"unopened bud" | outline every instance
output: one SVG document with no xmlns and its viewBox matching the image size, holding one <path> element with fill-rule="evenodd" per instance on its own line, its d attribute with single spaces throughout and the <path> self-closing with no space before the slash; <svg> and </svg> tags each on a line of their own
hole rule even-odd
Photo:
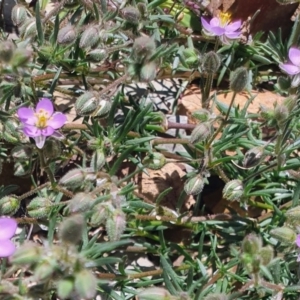
<svg viewBox="0 0 300 300">
<path fill-rule="evenodd" d="M 202 61 L 202 68 L 203 72 L 210 74 L 213 74 L 217 72 L 221 64 L 221 60 L 218 54 L 213 51 L 210 51 L 203 56 Z"/>
<path fill-rule="evenodd" d="M 142 17 L 145 17 L 146 16 L 148 12 L 147 11 L 147 5 L 145 3 L 141 2 L 139 2 L 138 4 L 137 2 L 137 7 Z"/>
<path fill-rule="evenodd" d="M 246 253 L 252 255 L 258 254 L 261 249 L 262 245 L 262 241 L 261 237 L 260 237 L 255 234 L 248 234 L 244 239 L 242 243 L 242 249 L 243 253 Z"/>
<path fill-rule="evenodd" d="M 262 247 L 259 253 L 260 259 L 261 259 L 261 263 L 266 266 L 267 265 L 271 262 L 274 256 L 274 252 L 272 247 L 269 245 L 265 247 Z"/>
<path fill-rule="evenodd" d="M 122 10 L 122 14 L 125 20 L 130 23 L 136 25 L 138 25 L 141 17 L 140 12 L 138 9 L 132 6 L 127 6 Z"/>
<path fill-rule="evenodd" d="M 248 82 L 248 70 L 244 67 L 239 67 L 241 68 L 237 68 L 231 75 L 230 82 L 230 89 L 234 92 L 238 93 L 243 91 L 246 87 Z"/>
<path fill-rule="evenodd" d="M 1 42 L 0 43 L 0 60 L 5 63 L 7 63 L 12 59 L 15 48 L 14 44 L 10 41 L 3 41 Z"/>
<path fill-rule="evenodd" d="M 154 54 L 156 49 L 156 45 L 154 40 L 150 37 L 146 36 L 143 36 L 136 39 L 135 40 L 132 49 L 132 53 L 133 59 L 137 62 L 141 62 L 147 58 L 148 58 Z"/>
<path fill-rule="evenodd" d="M 96 180 L 96 176 L 93 171 L 92 169 L 88 168 L 82 169 L 84 168 L 77 168 L 79 169 L 74 169 L 70 171 L 66 174 L 60 179 L 59 183 L 73 190 L 79 187 L 83 184 L 85 180 L 92 181 Z"/>
<path fill-rule="evenodd" d="M 91 163 L 91 168 L 96 172 L 100 171 L 105 164 L 106 160 L 104 152 L 102 149 L 96 149 L 93 154 L 92 156 Z"/>
<path fill-rule="evenodd" d="M 18 124 L 15 120 L 11 119 L 7 119 L 4 124 L 3 134 L 3 138 L 9 142 L 14 144 L 15 143 L 19 142 L 21 139 L 20 133 L 19 133 L 18 129 L 19 125 Z"/>
<path fill-rule="evenodd" d="M 223 197 L 228 200 L 231 201 L 233 201 L 240 200 L 243 195 L 244 191 L 244 187 L 242 181 L 237 179 L 236 180 L 232 180 L 227 183 L 226 184 L 223 190 Z"/>
<path fill-rule="evenodd" d="M 181 58 L 185 61 L 181 62 L 191 68 L 197 68 L 199 64 L 199 54 L 196 49 L 188 48 L 187 48 L 183 50 L 182 55 L 183 57 Z"/>
<path fill-rule="evenodd" d="M 195 176 L 190 178 L 186 181 L 184 185 L 184 189 L 187 195 L 196 195 L 203 191 L 204 183 L 204 178 L 199 174 Z"/>
<path fill-rule="evenodd" d="M 57 293 L 59 298 L 64 299 L 70 298 L 70 296 L 74 288 L 74 280 L 72 277 L 69 277 L 62 279 L 58 281 L 57 286 Z"/>
<path fill-rule="evenodd" d="M 98 100 L 97 108 L 95 110 L 92 115 L 95 117 L 102 118 L 106 117 L 109 113 L 111 109 L 112 104 L 111 103 L 109 100 L 103 98 Z"/>
<path fill-rule="evenodd" d="M 67 25 L 59 30 L 57 37 L 57 43 L 63 45 L 72 43 L 76 40 L 77 36 L 77 32 L 75 27 L 72 25 Z"/>
<path fill-rule="evenodd" d="M 211 114 L 209 110 L 205 109 L 199 109 L 199 110 L 192 112 L 192 117 L 193 117 L 198 120 L 202 122 L 206 122 L 211 118 Z"/>
<path fill-rule="evenodd" d="M 157 287 L 151 287 L 142 291 L 137 294 L 137 299 L 140 300 L 172 300 L 171 295 L 165 288 Z"/>
<path fill-rule="evenodd" d="M 32 165 L 30 161 L 31 160 L 19 160 L 14 162 L 14 175 L 20 177 L 28 175 L 31 171 L 32 169 Z"/>
<path fill-rule="evenodd" d="M 81 193 L 77 193 L 70 201 L 67 207 L 70 213 L 86 212 L 84 211 L 86 211 L 93 205 L 95 198 L 92 194 L 88 193 L 84 193 L 80 192 Z"/>
<path fill-rule="evenodd" d="M 62 220 L 64 221 L 60 224 L 59 231 L 59 236 L 60 240 L 64 243 L 77 245 L 75 244 L 77 244 L 81 241 L 82 237 L 83 230 L 85 222 L 84 218 L 81 214 L 77 214 Z"/>
<path fill-rule="evenodd" d="M 77 114 L 81 116 L 87 116 L 94 112 L 97 107 L 98 100 L 97 98 L 97 94 L 93 92 L 87 92 L 83 94 L 76 100 L 75 105 L 75 109 Z"/>
<path fill-rule="evenodd" d="M 31 146 L 29 145 L 17 145 L 19 146 L 15 146 L 11 151 L 11 155 L 14 159 L 15 160 L 27 160 L 31 158 L 32 156 L 33 150 Z"/>
<path fill-rule="evenodd" d="M 32 55 L 32 51 L 29 50 L 24 48 L 19 48 L 14 51 L 14 53 L 11 62 L 12 67 L 24 67 L 30 60 Z"/>
<path fill-rule="evenodd" d="M 253 148 L 248 150 L 245 154 L 245 156 L 243 162 L 243 167 L 247 168 L 251 168 L 256 166 L 260 164 L 263 160 L 265 158 L 264 149 L 263 147 L 259 146 Z"/>
<path fill-rule="evenodd" d="M 289 112 L 289 113 L 293 112 L 296 107 L 297 109 L 297 97 L 293 96 L 288 96 L 290 97 L 285 98 L 283 101 L 282 105 L 286 106 Z"/>
<path fill-rule="evenodd" d="M 95 206 L 94 206 L 92 211 L 93 211 L 92 215 L 90 219 L 91 226 L 94 227 L 102 225 L 100 224 L 105 224 L 105 222 L 107 218 L 108 214 L 107 213 L 107 209 L 105 205 L 102 204 L 104 203 L 100 203 Z"/>
<path fill-rule="evenodd" d="M 147 83 L 155 79 L 156 77 L 156 72 L 157 66 L 156 62 L 152 61 L 150 62 L 145 64 L 141 67 L 139 77 L 140 82 L 145 82 Z"/>
<path fill-rule="evenodd" d="M 190 141 L 190 143 L 195 144 L 206 140 L 212 133 L 212 125 L 208 122 L 204 122 L 202 123 L 201 123 L 194 128 L 191 134 Z"/>
<path fill-rule="evenodd" d="M 148 155 L 144 158 L 142 162 L 145 167 L 153 170 L 157 170 L 162 168 L 166 163 L 166 159 L 164 155 L 158 152 L 155 152 Z"/>
<path fill-rule="evenodd" d="M 80 47 L 85 49 L 88 48 L 95 46 L 98 42 L 100 38 L 99 33 L 99 28 L 96 26 L 92 26 L 88 28 L 82 33 L 79 44 Z"/>
<path fill-rule="evenodd" d="M 34 276 L 36 280 L 40 282 L 45 280 L 49 278 L 56 270 L 58 266 L 58 265 L 57 261 L 53 258 L 49 258 L 45 259 L 44 257 L 38 264 L 34 271 Z"/>
<path fill-rule="evenodd" d="M 58 158 L 61 154 L 61 145 L 59 141 L 58 140 L 49 138 L 50 139 L 47 139 L 43 148 L 43 153 L 45 157 L 50 158 Z"/>
<path fill-rule="evenodd" d="M 20 35 L 25 39 L 29 38 L 35 35 L 36 35 L 37 30 L 36 23 L 36 19 L 34 18 L 29 18 L 31 19 L 27 19 L 23 24 L 20 29 Z"/>
<path fill-rule="evenodd" d="M 41 197 L 37 197 L 32 200 L 31 201 L 27 207 L 27 209 L 29 216 L 37 219 L 39 218 L 43 218 L 49 215 L 50 212 L 52 208 L 52 202 L 47 198 Z"/>
<path fill-rule="evenodd" d="M 287 107 L 284 105 L 277 105 L 274 110 L 274 118 L 276 119 L 278 126 L 282 126 L 285 122 L 287 119 L 289 115 L 289 111 Z"/>
<path fill-rule="evenodd" d="M 286 219 L 290 222 L 299 222 L 300 220 L 300 206 L 295 206 L 297 207 L 290 208 L 290 209 L 286 211 L 285 215 Z"/>
<path fill-rule="evenodd" d="M 27 18 L 27 13 L 26 8 L 22 5 L 15 5 L 12 10 L 11 17 L 12 21 L 15 26 L 19 26 L 23 25 Z"/>
<path fill-rule="evenodd" d="M 108 53 L 106 49 L 102 48 L 103 49 L 96 49 L 92 50 L 87 53 L 87 58 L 91 60 L 96 62 L 100 62 L 108 58 Z"/>
<path fill-rule="evenodd" d="M 259 112 L 261 117 L 265 120 L 270 121 L 268 120 L 273 120 L 274 118 L 274 109 L 271 109 L 262 105 L 260 105 L 260 107 Z"/>
<path fill-rule="evenodd" d="M 12 196 L 6 196 L 0 199 L 0 215 L 13 215 L 16 213 L 20 206 L 20 201 L 16 198 Z"/>
<path fill-rule="evenodd" d="M 96 296 L 97 288 L 97 280 L 95 276 L 94 276 L 92 272 L 86 269 L 83 269 L 77 273 L 75 273 L 75 281 L 74 283 L 75 289 L 79 295 L 80 300 L 81 299 L 92 299 Z"/>
<path fill-rule="evenodd" d="M 226 294 L 220 293 L 215 293 L 211 294 L 205 297 L 204 300 L 228 300 L 228 296 Z"/>
<path fill-rule="evenodd" d="M 124 231 L 126 227 L 126 217 L 124 213 L 120 210 L 115 210 L 110 218 L 109 216 L 106 222 L 106 228 L 108 236 L 111 241 L 116 241 L 120 240 L 121 236 Z"/>
<path fill-rule="evenodd" d="M 36 243 L 31 242 L 27 242 L 19 246 L 11 258 L 11 262 L 14 264 L 24 265 L 25 264 L 33 264 L 39 262 L 41 259 L 42 252 L 42 248 L 37 245 Z"/>
<path fill-rule="evenodd" d="M 291 244 L 295 243 L 295 242 L 297 235 L 295 231 L 288 227 L 284 226 L 282 227 L 276 228 L 271 230 L 270 233 L 270 235 L 277 239 L 279 241 L 285 244 Z"/>
<path fill-rule="evenodd" d="M 281 76 L 279 76 L 277 80 L 277 83 L 280 89 L 284 91 L 287 91 L 291 86 L 291 82 L 290 78 L 285 77 Z"/>
</svg>

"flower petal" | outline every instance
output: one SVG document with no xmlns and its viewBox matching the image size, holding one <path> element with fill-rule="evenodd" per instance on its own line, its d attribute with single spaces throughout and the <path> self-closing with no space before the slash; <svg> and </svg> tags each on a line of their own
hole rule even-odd
<svg viewBox="0 0 300 300">
<path fill-rule="evenodd" d="M 8 257 L 12 255 L 15 252 L 16 248 L 14 244 L 9 240 L 2 240 L 0 243 L 0 257 Z"/>
<path fill-rule="evenodd" d="M 38 113 L 41 109 L 46 111 L 46 113 L 47 111 L 50 117 L 52 115 L 54 111 L 53 104 L 51 100 L 47 98 L 41 98 L 41 99 L 38 103 L 36 107 L 36 112 Z"/>
<path fill-rule="evenodd" d="M 292 80 L 291 85 L 292 87 L 296 87 L 299 86 L 300 82 L 300 74 L 298 74 L 294 76 Z"/>
<path fill-rule="evenodd" d="M 55 129 L 49 126 L 48 126 L 45 128 L 41 129 L 41 134 L 44 136 L 49 136 L 53 134 L 55 130 L 53 130 Z"/>
<path fill-rule="evenodd" d="M 225 25 L 225 30 L 228 32 L 232 32 L 237 30 L 240 29 L 242 22 L 241 24 L 241 20 L 240 20 L 233 22 L 226 26 Z"/>
<path fill-rule="evenodd" d="M 46 137 L 42 135 L 39 136 L 34 138 L 36 143 L 37 148 L 42 149 L 45 143 Z"/>
<path fill-rule="evenodd" d="M 18 109 L 17 114 L 21 122 L 31 125 L 34 125 L 37 120 L 36 116 L 33 114 L 35 113 L 33 109 L 25 107 L 23 107 Z"/>
<path fill-rule="evenodd" d="M 291 48 L 289 49 L 289 53 L 288 55 L 291 62 L 295 65 L 300 67 L 300 50 L 296 48 Z"/>
<path fill-rule="evenodd" d="M 219 27 L 220 25 L 220 19 L 216 17 L 215 17 L 213 18 L 212 18 L 210 22 L 209 22 L 212 27 Z"/>
<path fill-rule="evenodd" d="M 295 240 L 296 245 L 300 248 L 300 234 L 298 234 L 296 238 L 296 242 Z"/>
<path fill-rule="evenodd" d="M 38 128 L 34 126 L 29 125 L 25 125 L 23 128 L 23 131 L 26 136 L 31 137 L 36 137 L 41 135 L 41 130 Z"/>
<path fill-rule="evenodd" d="M 53 128 L 53 129 L 57 129 L 60 128 L 66 123 L 67 119 L 67 118 L 63 113 L 57 112 L 58 113 L 54 113 L 51 118 L 47 121 L 47 125 Z"/>
<path fill-rule="evenodd" d="M 205 18 L 201 17 L 201 22 L 203 27 L 206 31 L 211 32 L 212 27 Z"/>
<path fill-rule="evenodd" d="M 230 39 L 236 39 L 240 37 L 241 33 L 242 32 L 236 31 L 238 32 L 225 32 L 226 37 L 228 37 Z"/>
<path fill-rule="evenodd" d="M 300 73 L 300 67 L 296 66 L 293 64 L 285 63 L 287 64 L 279 64 L 279 67 L 285 72 L 290 75 L 295 75 L 299 73 Z"/>
<path fill-rule="evenodd" d="M 221 27 L 212 27 L 212 33 L 214 33 L 214 35 L 219 36 L 223 35 L 225 33 L 225 29 Z"/>
<path fill-rule="evenodd" d="M 17 227 L 17 223 L 15 219 L 2 217 L 0 219 L 0 246 L 3 240 L 5 240 L 9 239 L 15 234 Z M 1 254 L 0 256 L 1 258 Z"/>
</svg>

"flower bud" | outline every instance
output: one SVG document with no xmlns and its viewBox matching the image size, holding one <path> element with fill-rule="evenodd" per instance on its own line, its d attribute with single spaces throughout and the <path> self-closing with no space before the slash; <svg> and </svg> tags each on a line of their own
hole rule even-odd
<svg viewBox="0 0 300 300">
<path fill-rule="evenodd" d="M 58 281 L 57 286 L 57 291 L 58 297 L 62 299 L 66 299 L 70 298 L 70 296 L 74 288 L 74 280 L 72 277 L 68 277 L 63 279 L 62 279 Z"/>
<path fill-rule="evenodd" d="M 87 58 L 95 62 L 101 62 L 108 58 L 108 51 L 106 49 L 102 48 L 103 49 L 94 49 L 88 52 L 87 54 Z"/>
<path fill-rule="evenodd" d="M 156 72 L 157 64 L 153 61 L 150 62 L 145 64 L 141 67 L 139 77 L 140 82 L 145 82 L 147 83 L 155 79 L 156 77 Z"/>
<path fill-rule="evenodd" d="M 28 18 L 20 28 L 20 34 L 24 40 L 31 37 L 35 35 L 36 35 L 37 30 L 36 23 L 36 19 L 34 18 L 30 18 L 29 20 Z"/>
<path fill-rule="evenodd" d="M 31 171 L 32 169 L 32 165 L 30 161 L 31 160 L 19 160 L 14 162 L 14 175 L 20 177 L 28 175 Z"/>
<path fill-rule="evenodd" d="M 12 10 L 11 14 L 11 18 L 13 23 L 15 26 L 19 26 L 23 25 L 27 18 L 27 13 L 26 8 L 22 5 L 15 5 Z"/>
<path fill-rule="evenodd" d="M 21 161 L 30 159 L 32 156 L 33 150 L 31 146 L 32 145 L 17 145 L 19 146 L 15 146 L 11 151 L 11 156 L 15 159 L 13 160 L 17 160 Z"/>
<path fill-rule="evenodd" d="M 95 276 L 94 276 L 92 272 L 86 269 L 84 269 L 75 274 L 75 281 L 74 283 L 75 289 L 79 295 L 81 299 L 92 299 L 96 296 L 97 288 L 97 280 Z"/>
<path fill-rule="evenodd" d="M 184 185 L 184 189 L 187 195 L 196 195 L 203 191 L 204 183 L 204 178 L 199 174 L 195 176 L 190 178 L 186 181 Z"/>
<path fill-rule="evenodd" d="M 50 158 L 58 158 L 61 154 L 61 145 L 59 141 L 55 139 L 48 138 L 45 143 L 45 144 L 43 148 L 43 153 L 45 157 Z"/>
<path fill-rule="evenodd" d="M 105 164 L 106 160 L 104 152 L 102 149 L 96 149 L 93 154 L 92 156 L 91 163 L 91 168 L 96 172 L 100 171 Z"/>
<path fill-rule="evenodd" d="M 290 78 L 282 77 L 284 76 L 279 76 L 277 79 L 277 83 L 280 89 L 284 91 L 287 91 L 291 86 L 291 82 Z"/>
<path fill-rule="evenodd" d="M 85 48 L 90 48 L 96 45 L 98 42 L 100 38 L 99 34 L 99 30 L 98 26 L 90 26 L 82 33 L 79 44 L 80 48 L 87 49 Z"/>
<path fill-rule="evenodd" d="M 157 170 L 162 168 L 166 163 L 166 159 L 164 155 L 158 152 L 155 152 L 148 155 L 144 158 L 142 162 L 145 167 L 153 170 Z"/>
<path fill-rule="evenodd" d="M 231 75 L 230 82 L 230 89 L 234 92 L 238 93 L 243 91 L 246 87 L 248 82 L 248 70 L 244 67 L 239 67 L 241 68 L 237 68 Z"/>
<path fill-rule="evenodd" d="M 34 271 L 34 275 L 35 279 L 39 282 L 43 281 L 49 278 L 56 270 L 58 266 L 58 265 L 57 261 L 53 258 L 46 258 L 48 259 L 43 258 L 38 264 Z"/>
<path fill-rule="evenodd" d="M 12 196 L 6 196 L 0 199 L 0 215 L 13 215 L 16 213 L 20 206 L 20 201 L 16 198 Z"/>
<path fill-rule="evenodd" d="M 261 237 L 260 237 L 255 234 L 248 234 L 243 240 L 242 245 L 242 249 L 243 253 L 248 253 L 246 254 L 253 255 L 258 254 L 261 249 L 262 245 L 262 242 Z"/>
<path fill-rule="evenodd" d="M 148 58 L 154 54 L 156 49 L 156 45 L 154 40 L 150 37 L 146 36 L 142 36 L 140 37 L 135 39 L 132 49 L 132 54 L 133 58 L 137 63 L 141 62 L 147 58 Z"/>
<path fill-rule="evenodd" d="M 213 51 L 210 51 L 204 55 L 202 61 L 202 65 L 201 67 L 203 72 L 210 74 L 213 74 L 217 72 L 221 64 L 221 61 L 219 55 Z"/>
<path fill-rule="evenodd" d="M 83 230 L 85 223 L 84 217 L 80 214 L 76 214 L 63 220 L 64 221 L 60 224 L 59 231 L 59 236 L 60 240 L 64 243 L 77 245 L 75 244 L 77 244 L 81 241 L 82 237 Z"/>
<path fill-rule="evenodd" d="M 148 16 L 147 15 L 147 7 L 146 3 L 140 2 L 138 4 L 137 2 L 137 7 L 142 17 Z"/>
<path fill-rule="evenodd" d="M 223 197 L 228 200 L 231 201 L 235 201 L 241 199 L 242 196 L 244 192 L 244 187 L 242 182 L 243 181 L 235 179 L 237 180 L 232 180 L 227 183 L 226 184 L 223 190 Z"/>
<path fill-rule="evenodd" d="M 197 68 L 199 64 L 199 54 L 196 49 L 188 48 L 187 48 L 183 50 L 182 55 L 183 57 L 181 58 L 185 61 L 181 62 L 191 68 Z"/>
<path fill-rule="evenodd" d="M 215 293 L 211 294 L 205 297 L 204 300 L 228 300 L 228 296 L 226 294 L 220 293 Z"/>
<path fill-rule="evenodd" d="M 283 101 L 282 105 L 286 106 L 289 112 L 290 113 L 294 111 L 297 107 L 297 97 L 293 96 L 288 96 L 290 97 L 285 98 Z"/>
<path fill-rule="evenodd" d="M 121 210 L 117 209 L 113 212 L 112 216 L 107 219 L 106 224 L 106 228 L 108 236 L 111 241 L 116 241 L 120 240 L 121 236 L 123 233 L 126 227 L 126 217 L 125 215 Z"/>
<path fill-rule="evenodd" d="M 18 124 L 15 120 L 11 119 L 7 119 L 4 124 L 3 134 L 3 138 L 9 142 L 12 143 L 16 143 L 20 141 L 21 139 L 20 134 L 18 130 L 19 125 Z"/>
<path fill-rule="evenodd" d="M 260 105 L 259 113 L 260 113 L 261 118 L 263 118 L 265 120 L 270 121 L 268 120 L 273 120 L 274 118 L 274 109 L 271 109 L 262 105 Z"/>
<path fill-rule="evenodd" d="M 29 216 L 37 219 L 46 217 L 47 216 L 48 216 L 52 208 L 52 202 L 47 198 L 41 197 L 37 197 L 32 200 L 31 201 L 27 207 L 27 209 Z"/>
<path fill-rule="evenodd" d="M 202 122 L 207 122 L 212 117 L 210 111 L 209 111 L 206 109 L 199 109 L 199 110 L 192 112 L 192 117 L 193 117 L 198 120 Z"/>
<path fill-rule="evenodd" d="M 107 219 L 107 212 L 106 205 L 102 204 L 104 203 L 100 203 L 93 207 L 93 212 L 90 219 L 90 223 L 92 227 L 96 227 L 102 225 L 100 224 L 104 224 L 106 219 Z"/>
<path fill-rule="evenodd" d="M 76 28 L 72 25 L 68 25 L 60 29 L 57 36 L 57 43 L 63 45 L 69 44 L 74 42 L 75 41 L 77 37 L 77 33 Z"/>
<path fill-rule="evenodd" d="M 59 183 L 62 185 L 75 189 L 81 186 L 85 178 L 85 174 L 84 169 L 80 168 L 76 169 L 74 169 L 65 174 L 60 180 Z"/>
<path fill-rule="evenodd" d="M 140 13 L 138 9 L 132 6 L 128 6 L 124 8 L 121 13 L 122 13 L 123 18 L 128 22 L 135 25 L 138 25 L 141 18 L 141 17 Z"/>
<path fill-rule="evenodd" d="M 20 49 L 16 49 L 13 55 L 11 62 L 12 67 L 16 68 L 17 67 L 23 67 L 27 65 L 27 64 L 30 60 L 32 55 L 32 51 L 24 48 L 18 48 Z"/>
<path fill-rule="evenodd" d="M 300 206 L 295 206 L 297 207 L 290 208 L 290 209 L 286 211 L 285 216 L 288 221 L 293 223 L 294 222 L 299 222 L 300 220 Z"/>
<path fill-rule="evenodd" d="M 92 92 L 87 92 L 83 94 L 76 100 L 75 105 L 75 109 L 77 114 L 81 116 L 87 116 L 94 112 L 96 110 L 98 101 L 97 96 L 97 94 Z"/>
<path fill-rule="evenodd" d="M 287 107 L 288 106 L 282 105 L 277 105 L 274 110 L 274 117 L 277 122 L 277 123 L 279 127 L 283 125 L 289 116 L 289 111 Z"/>
<path fill-rule="evenodd" d="M 137 294 L 137 300 L 172 300 L 171 295 L 165 288 L 157 287 L 151 287 L 142 291 Z"/>
<path fill-rule="evenodd" d="M 258 146 L 248 150 L 245 154 L 243 162 L 243 167 L 247 168 L 251 168 L 256 166 L 260 164 L 263 160 L 265 157 L 264 152 L 264 148 L 260 146 Z"/>
<path fill-rule="evenodd" d="M 270 233 L 270 235 L 277 239 L 279 241 L 285 244 L 292 244 L 295 242 L 297 235 L 291 228 L 284 226 L 282 227 L 276 228 L 271 230 Z"/>
<path fill-rule="evenodd" d="M 7 63 L 12 59 L 15 48 L 14 44 L 10 41 L 3 41 L 1 42 L 0 43 L 0 60 L 5 63 Z"/>
<path fill-rule="evenodd" d="M 194 128 L 191 134 L 190 141 L 190 143 L 195 144 L 206 140 L 212 133 L 212 127 L 210 123 L 208 122 L 203 122 L 205 123 L 201 123 Z"/>
<path fill-rule="evenodd" d="M 106 117 L 109 113 L 111 109 L 112 104 L 111 103 L 109 100 L 102 98 L 104 99 L 99 99 L 99 101 L 96 109 L 93 113 L 93 116 L 96 117 L 102 118 Z"/>
<path fill-rule="evenodd" d="M 265 247 L 262 247 L 259 253 L 260 259 L 262 264 L 266 266 L 267 265 L 271 262 L 274 256 L 274 252 L 272 247 L 269 245 Z"/>
<path fill-rule="evenodd" d="M 70 201 L 67 207 L 70 213 L 74 213 L 83 212 L 87 211 L 93 204 L 95 199 L 96 198 L 92 195 L 93 194 L 80 192 L 81 193 L 77 193 Z"/>
<path fill-rule="evenodd" d="M 31 242 L 27 242 L 19 246 L 11 258 L 11 262 L 14 264 L 23 265 L 29 264 L 33 264 L 39 262 L 41 259 L 42 252 L 42 248 L 37 245 L 36 243 Z"/>
</svg>

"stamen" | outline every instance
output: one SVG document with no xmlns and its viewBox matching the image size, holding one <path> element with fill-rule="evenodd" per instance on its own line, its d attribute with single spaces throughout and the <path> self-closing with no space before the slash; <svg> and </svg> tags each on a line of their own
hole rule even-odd
<svg viewBox="0 0 300 300">
<path fill-rule="evenodd" d="M 231 20 L 231 14 L 227 12 L 226 13 L 224 12 L 220 12 L 219 17 L 221 25 L 224 26 L 228 24 Z"/>
</svg>

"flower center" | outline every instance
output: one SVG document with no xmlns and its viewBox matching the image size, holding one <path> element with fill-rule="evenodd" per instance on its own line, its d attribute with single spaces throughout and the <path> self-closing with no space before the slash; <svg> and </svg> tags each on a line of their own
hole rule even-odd
<svg viewBox="0 0 300 300">
<path fill-rule="evenodd" d="M 220 22 L 222 26 L 226 26 L 231 20 L 231 14 L 227 12 L 226 13 L 224 12 L 220 12 L 219 16 Z"/>
<path fill-rule="evenodd" d="M 47 127 L 47 121 L 49 120 L 49 116 L 48 112 L 43 109 L 41 109 L 35 113 L 36 118 L 37 116 L 36 127 L 40 128 L 44 128 Z"/>
</svg>

